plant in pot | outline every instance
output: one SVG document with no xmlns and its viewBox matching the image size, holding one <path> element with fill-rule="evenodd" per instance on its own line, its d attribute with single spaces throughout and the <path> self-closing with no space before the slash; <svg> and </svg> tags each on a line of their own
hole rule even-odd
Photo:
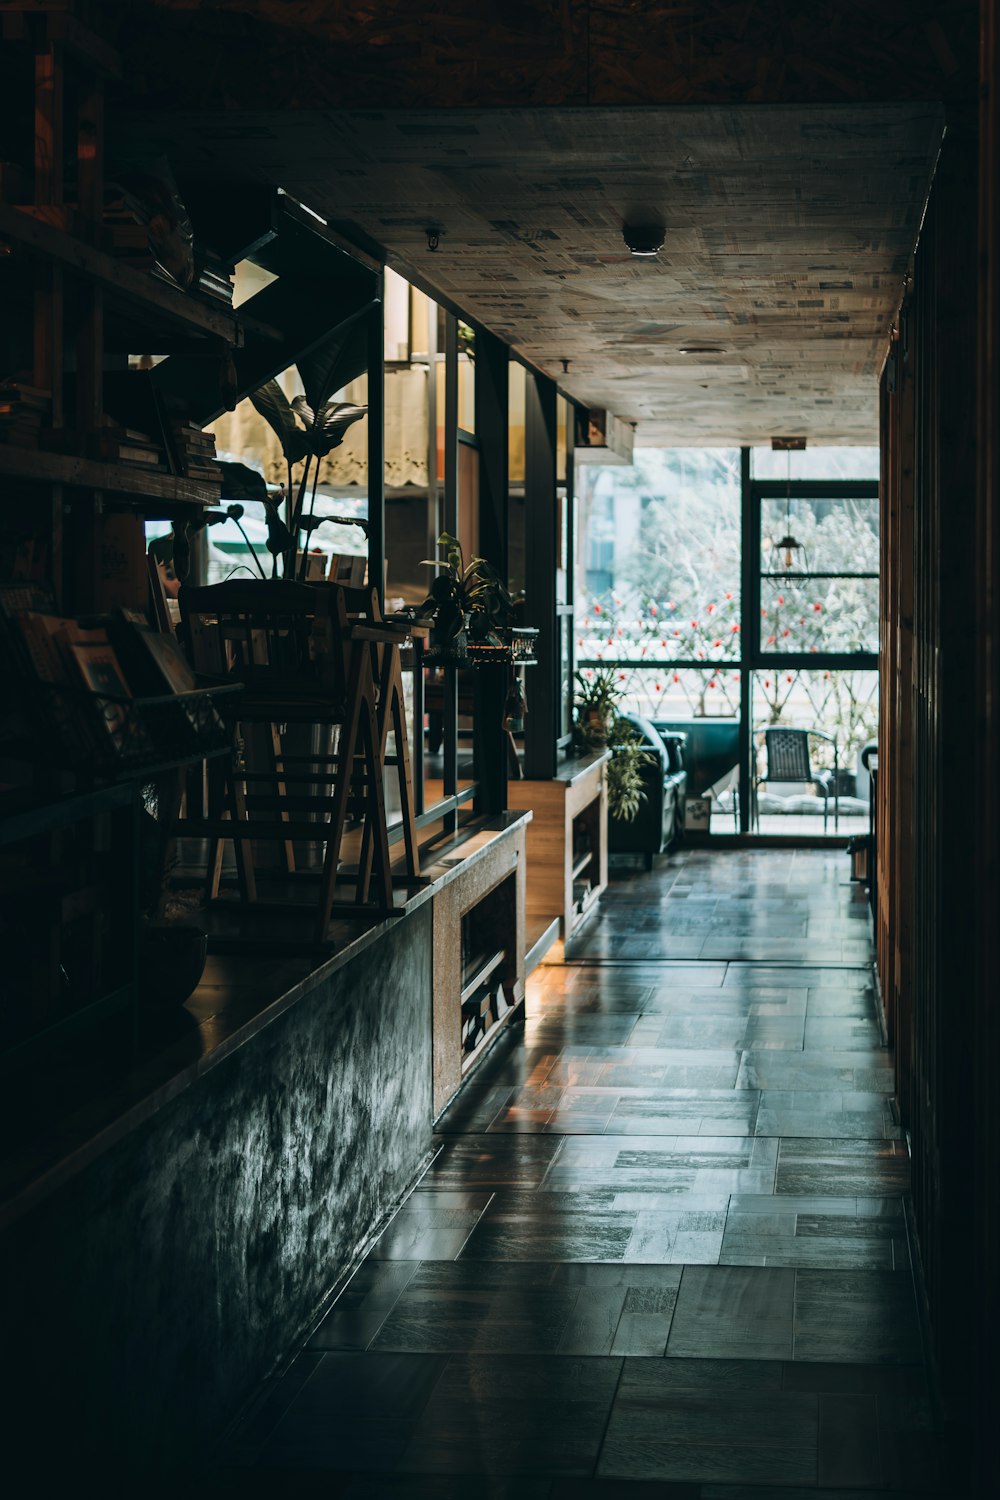
<svg viewBox="0 0 1000 1500">
<path fill-rule="evenodd" d="M 268 531 L 267 547 L 272 556 L 272 577 L 276 576 L 280 557 L 285 578 L 295 578 L 300 533 L 310 528 L 322 460 L 342 443 L 350 426 L 367 414 L 367 407 L 330 400 L 333 392 L 344 383 L 343 342 L 333 338 L 296 362 L 305 393 L 289 400 L 276 379 L 269 380 L 249 395 L 250 401 L 278 436 L 288 471 L 288 505 L 283 519 L 276 504 L 268 496 L 266 515 Z M 296 486 L 293 470 L 298 463 L 304 463 Z"/>
<path fill-rule="evenodd" d="M 512 623 L 514 612 L 514 601 L 497 572 L 485 559 L 475 556 L 466 563 L 461 541 L 444 531 L 438 538 L 437 547 L 444 552 L 443 558 L 424 560 L 422 565 L 439 569 L 422 608 L 433 620 L 431 644 L 434 651 L 462 658 L 467 654 L 468 643 L 500 645 L 500 630 Z"/>
<path fill-rule="evenodd" d="M 576 672 L 577 687 L 576 704 L 578 742 L 586 749 L 608 748 L 612 753 L 606 767 L 609 815 L 619 821 L 633 821 L 645 796 L 643 785 L 643 768 L 656 759 L 643 745 L 639 733 L 618 713 L 624 694 L 617 671 L 611 666 Z"/>
<path fill-rule="evenodd" d="M 608 740 L 611 757 L 606 768 L 606 778 L 609 815 L 618 821 L 631 822 L 637 817 L 641 803 L 647 799 L 643 784 L 645 766 L 656 763 L 656 758 L 650 750 L 644 746 L 638 731 L 623 718 L 617 717 Z"/>
<path fill-rule="evenodd" d="M 575 699 L 577 739 L 584 749 L 602 748 L 608 744 L 609 738 L 618 718 L 618 707 L 624 696 L 617 672 L 611 666 L 578 671 L 575 675 L 577 690 Z"/>
</svg>

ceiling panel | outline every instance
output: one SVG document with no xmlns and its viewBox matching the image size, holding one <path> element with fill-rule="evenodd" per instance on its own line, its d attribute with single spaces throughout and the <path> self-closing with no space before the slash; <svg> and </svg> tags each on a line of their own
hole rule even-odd
<svg viewBox="0 0 1000 1500">
<path fill-rule="evenodd" d="M 912 104 L 650 109 L 364 110 L 302 114 L 142 116 L 136 123 L 192 170 L 264 178 L 286 188 L 359 241 L 380 246 L 399 270 L 410 270 L 558 379 L 570 393 L 637 423 L 639 443 L 763 443 L 773 433 L 801 433 L 814 442 L 877 442 L 876 371 L 917 230 L 942 126 L 937 106 Z M 666 242 L 655 262 L 628 258 L 620 230 L 628 220 L 661 220 Z M 439 230 L 440 248 L 428 250 L 427 228 Z M 713 354 L 684 355 L 688 346 L 713 346 Z"/>
</svg>

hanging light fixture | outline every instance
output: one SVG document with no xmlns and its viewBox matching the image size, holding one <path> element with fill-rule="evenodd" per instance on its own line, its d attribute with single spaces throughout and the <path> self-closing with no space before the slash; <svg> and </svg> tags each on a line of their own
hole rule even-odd
<svg viewBox="0 0 1000 1500">
<path fill-rule="evenodd" d="M 773 543 L 773 548 L 779 555 L 782 564 L 781 571 L 787 574 L 804 571 L 806 566 L 806 553 L 804 545 L 795 536 L 792 530 L 791 515 L 791 451 L 804 451 L 806 444 L 806 438 L 784 437 L 772 437 L 772 451 L 786 451 L 786 507 L 784 535 Z M 801 563 L 798 557 L 801 552 Z"/>
</svg>

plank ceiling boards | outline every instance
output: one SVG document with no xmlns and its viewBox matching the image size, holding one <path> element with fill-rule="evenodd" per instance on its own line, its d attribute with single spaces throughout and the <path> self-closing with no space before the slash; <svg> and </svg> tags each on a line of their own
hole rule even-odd
<svg viewBox="0 0 1000 1500">
<path fill-rule="evenodd" d="M 814 443 L 877 443 L 876 372 L 918 227 L 942 130 L 942 110 L 932 103 L 808 106 L 448 110 L 408 109 L 240 114 L 136 112 L 127 119 L 130 137 L 149 139 L 188 172 L 272 181 L 325 215 L 350 238 L 383 248 L 391 264 L 409 271 L 555 377 L 569 393 L 638 423 L 637 442 L 650 445 L 762 443 L 775 432 L 803 433 Z M 620 234 L 623 221 L 660 218 L 666 241 L 655 262 L 629 259 Z M 427 249 L 427 227 L 441 228 L 439 251 Z M 691 346 L 712 346 L 718 353 L 683 355 Z"/>
<path fill-rule="evenodd" d="M 459 107 L 784 103 L 955 99 L 975 95 L 978 0 L 732 0 L 446 0 L 358 0 L 350 5 L 321 0 L 193 0 L 102 0 L 102 9 L 122 13 L 126 75 L 135 98 L 158 108 L 256 109 L 266 96 L 269 108 Z"/>
</svg>

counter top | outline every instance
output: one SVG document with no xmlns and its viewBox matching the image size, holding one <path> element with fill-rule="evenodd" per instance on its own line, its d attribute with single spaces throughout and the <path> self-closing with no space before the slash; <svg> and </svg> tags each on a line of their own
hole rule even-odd
<svg viewBox="0 0 1000 1500">
<path fill-rule="evenodd" d="M 209 957 L 201 983 L 183 1007 L 170 1013 L 158 1037 L 150 1039 L 149 1053 L 130 1069 L 108 1077 L 107 1058 L 76 1056 L 73 1075 L 39 1074 L 37 1088 L 52 1104 L 43 1129 L 18 1147 L 10 1124 L 6 1133 L 7 1148 L 0 1159 L 0 1226 L 14 1220 L 238 1050 L 302 998 L 372 945 L 391 927 L 428 902 L 509 833 L 532 818 L 530 812 L 507 812 L 491 818 L 473 820 L 456 834 L 438 838 L 423 847 L 422 871 L 428 883 L 401 895 L 399 914 L 360 929 L 357 923 L 339 920 L 331 924 L 337 949 L 322 957 L 313 950 L 262 959 L 258 943 L 253 954 L 214 954 Z M 81 1075 L 89 1073 L 90 1095 L 81 1097 Z"/>
</svg>

